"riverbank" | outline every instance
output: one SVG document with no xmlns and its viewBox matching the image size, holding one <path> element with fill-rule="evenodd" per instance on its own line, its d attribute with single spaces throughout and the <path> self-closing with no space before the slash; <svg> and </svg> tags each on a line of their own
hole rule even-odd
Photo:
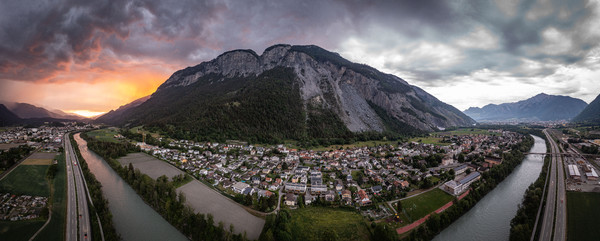
<svg viewBox="0 0 600 241">
<path fill-rule="evenodd" d="M 543 163 L 542 157 L 531 155 L 526 157 L 521 153 L 526 152 L 544 152 L 546 149 L 544 139 L 533 135 L 531 145 L 519 147 L 519 153 L 515 153 L 514 157 L 520 159 L 512 161 L 512 168 L 508 168 L 502 173 L 507 173 L 505 177 L 498 179 L 488 177 L 484 180 L 489 183 L 485 186 L 473 187 L 473 193 L 457 203 L 462 203 L 464 210 L 468 210 L 459 218 L 438 234 L 433 240 L 439 241 L 468 240 L 482 240 L 501 241 L 508 240 L 510 231 L 510 221 L 514 216 L 521 202 L 523 194 L 528 186 L 535 181 L 541 170 Z M 451 208 L 445 212 L 451 213 L 455 211 Z"/>
<path fill-rule="evenodd" d="M 149 206 L 138 195 L 108 164 L 97 155 L 89 150 L 85 141 L 78 136 L 74 136 L 78 147 L 76 152 L 80 152 L 80 159 L 85 161 L 89 167 L 89 169 L 97 179 L 101 186 L 99 190 L 106 199 L 107 203 L 104 205 L 111 213 L 110 221 L 114 227 L 115 231 L 124 241 L 143 240 L 166 240 L 183 241 L 188 239 L 171 225 Z M 105 220 L 101 221 L 105 226 Z M 98 205 L 94 200 L 94 205 Z M 105 240 L 113 240 L 107 238 Z"/>
<path fill-rule="evenodd" d="M 124 180 L 144 201 L 148 205 L 157 212 L 169 223 L 187 237 L 193 240 L 246 240 L 246 234 L 236 234 L 230 233 L 236 228 L 232 225 L 225 227 L 222 222 L 216 223 L 211 214 L 196 213 L 193 208 L 186 204 L 186 198 L 184 194 L 176 191 L 175 185 L 166 176 L 162 176 L 155 180 L 132 166 L 125 168 L 115 159 L 132 152 L 139 152 L 139 148 L 134 146 L 129 143 L 120 143 L 104 142 L 82 135 L 83 140 L 88 148 L 104 158 L 106 164 L 110 168 Z"/>
<path fill-rule="evenodd" d="M 529 151 L 534 144 L 534 138 L 528 135 L 524 140 L 512 147 L 510 152 L 503 153 L 503 160 L 502 164 L 493 166 L 489 171 L 482 173 L 482 179 L 471 184 L 471 193 L 461 200 L 456 201 L 455 204 L 439 214 L 434 213 L 421 225 L 416 228 L 409 234 L 405 233 L 403 238 L 407 240 L 433 239 L 435 235 L 443 231 L 447 227 L 454 225 L 455 221 L 459 221 L 461 217 L 474 207 L 481 200 L 490 192 L 494 190 L 506 177 L 510 175 L 515 168 L 520 165 L 524 158 L 523 152 Z"/>
</svg>

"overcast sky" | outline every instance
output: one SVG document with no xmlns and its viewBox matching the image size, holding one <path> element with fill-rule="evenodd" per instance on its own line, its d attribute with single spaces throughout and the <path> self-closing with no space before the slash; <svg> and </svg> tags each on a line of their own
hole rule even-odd
<svg viewBox="0 0 600 241">
<path fill-rule="evenodd" d="M 600 93 L 600 1 L 537 0 L 533 1 L 427 1 L 423 0 L 367 1 L 248 1 L 205 1 L 183 0 L 161 1 L 100 1 L 38 1 L 2 0 L 0 6 L 0 100 L 26 102 L 67 111 L 82 110 L 104 112 L 151 93 L 176 70 L 210 60 L 229 49 L 252 49 L 261 54 L 265 48 L 277 43 L 300 44 L 314 44 L 339 53 L 347 59 L 372 66 L 384 72 L 395 74 L 461 110 L 474 106 L 523 100 L 542 92 L 580 98 L 589 103 Z"/>
</svg>

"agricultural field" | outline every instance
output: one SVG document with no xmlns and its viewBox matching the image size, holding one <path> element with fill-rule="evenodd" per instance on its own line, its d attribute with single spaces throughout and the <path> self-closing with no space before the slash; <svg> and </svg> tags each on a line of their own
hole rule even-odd
<svg viewBox="0 0 600 241">
<path fill-rule="evenodd" d="M 27 158 L 21 165 L 51 165 L 53 161 L 57 154 L 58 153 L 50 152 L 36 152 Z"/>
<path fill-rule="evenodd" d="M 46 175 L 46 171 L 57 153 L 51 153 L 37 152 L 28 157 L 25 161 L 4 178 L 0 182 L 0 192 L 6 192 L 18 195 L 29 195 L 50 197 L 50 189 Z M 59 169 L 53 184 L 53 218 L 45 231 L 41 233 L 37 236 L 37 240 L 64 240 L 63 232 L 56 232 L 56 230 L 64 230 L 64 216 L 66 202 L 64 202 L 65 188 L 65 175 L 64 160 L 59 162 Z M 0 221 L 0 240 L 29 240 L 34 233 L 44 224 L 46 220 L 40 218 L 32 220 L 14 222 L 4 221 Z M 65 159 L 62 155 L 57 159 Z"/>
<path fill-rule="evenodd" d="M 208 213 L 212 214 L 216 223 L 223 222 L 225 227 L 229 227 L 230 224 L 234 224 L 234 233 L 241 233 L 246 232 L 248 238 L 253 240 L 258 238 L 266 221 L 249 213 L 240 205 L 229 199 L 197 180 L 193 180 L 177 189 L 178 192 L 182 192 L 185 194 L 187 204 L 191 206 L 196 212 L 208 214 Z"/>
<path fill-rule="evenodd" d="M 2 144 L 0 144 L 0 150 L 9 150 L 11 148 L 17 147 L 21 145 L 23 145 L 26 143 L 7 143 L 9 144 L 4 143 Z"/>
<path fill-rule="evenodd" d="M 143 153 L 131 153 L 127 155 L 116 160 L 121 164 L 126 167 L 131 163 L 135 169 L 139 169 L 142 173 L 146 174 L 152 178 L 155 179 L 163 175 L 165 175 L 170 178 L 177 175 L 184 174 L 184 172 L 178 169 L 167 163 L 147 154 Z"/>
<path fill-rule="evenodd" d="M 598 203 L 600 203 L 600 193 L 572 192 L 567 192 L 567 236 L 567 240 L 576 240 L 580 241 L 591 240 L 597 240 L 600 235 L 600 225 L 597 221 L 597 218 L 600 217 L 600 210 L 598 207 Z"/>
<path fill-rule="evenodd" d="M 117 130 L 113 128 L 108 128 L 104 129 L 96 130 L 88 132 L 87 131 L 87 135 L 91 137 L 95 138 L 100 141 L 113 142 L 120 142 L 119 138 L 115 138 L 115 135 L 119 134 Z"/>
<path fill-rule="evenodd" d="M 49 197 L 49 187 L 46 178 L 47 165 L 20 165 L 11 172 L 0 181 L 0 192 L 6 192 L 18 195 L 28 195 Z"/>
<path fill-rule="evenodd" d="M 322 207 L 307 207 L 294 210 L 290 210 L 291 218 L 291 223 L 292 237 L 297 237 L 298 240 L 321 240 L 321 235 L 328 230 L 333 230 L 338 236 L 340 240 L 369 240 L 369 232 L 368 227 L 362 216 L 356 212 L 339 209 L 335 209 Z"/>
<path fill-rule="evenodd" d="M 62 154 L 57 157 L 58 161 L 58 170 L 52 184 L 52 196 L 50 200 L 52 207 L 52 218 L 48 224 L 36 237 L 35 241 L 49 240 L 56 241 L 60 241 L 65 240 L 64 232 L 59 232 L 56 230 L 65 230 L 66 210 L 66 171 L 64 154 Z"/>
<path fill-rule="evenodd" d="M 402 206 L 411 220 L 409 221 L 413 222 L 431 213 L 453 200 L 453 196 L 450 195 L 438 188 L 435 188 L 430 191 L 408 199 L 402 200 Z"/>
</svg>

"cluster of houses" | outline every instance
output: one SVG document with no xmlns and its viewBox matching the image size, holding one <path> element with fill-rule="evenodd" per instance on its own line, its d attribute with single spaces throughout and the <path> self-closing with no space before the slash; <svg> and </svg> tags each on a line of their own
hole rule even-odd
<svg viewBox="0 0 600 241">
<path fill-rule="evenodd" d="M 522 140 L 523 136 L 517 133 L 499 130 L 489 130 L 496 135 L 465 135 L 443 136 L 443 145 L 438 145 L 409 142 L 398 145 L 382 145 L 374 147 L 362 147 L 331 149 L 326 151 L 300 150 L 281 145 L 266 147 L 250 145 L 243 143 L 202 143 L 185 140 L 172 141 L 168 147 L 151 146 L 145 143 L 136 143 L 144 150 L 184 170 L 200 179 L 210 182 L 228 192 L 247 195 L 256 193 L 260 196 L 269 196 L 277 192 L 285 192 L 285 204 L 297 205 L 298 200 L 303 200 L 305 204 L 310 204 L 318 198 L 325 201 L 337 201 L 349 205 L 369 205 L 373 203 L 373 196 L 392 190 L 409 191 L 419 186 L 413 185 L 425 179 L 455 169 L 456 180 L 448 188 L 453 193 L 461 193 L 487 169 L 502 162 L 499 154 Z M 423 164 L 423 158 L 433 154 L 443 155 L 443 160 L 437 167 L 417 168 L 418 164 Z M 485 157 L 478 165 L 459 163 L 457 157 L 461 154 L 469 158 L 473 155 Z M 463 174 L 467 169 L 472 169 L 469 175 Z"/>
<path fill-rule="evenodd" d="M 70 131 L 76 130 L 80 130 L 93 127 L 89 125 L 83 126 L 73 122 L 64 122 L 62 127 L 50 126 L 42 126 L 35 128 L 28 128 L 20 127 L 8 128 L 0 132 L 0 144 L 5 144 L 26 145 L 43 148 L 52 151 L 56 151 L 60 148 L 64 134 Z"/>
<path fill-rule="evenodd" d="M 38 218 L 42 209 L 47 206 L 48 198 L 46 197 L 40 197 L 24 195 L 19 196 L 17 195 L 12 195 L 9 193 L 0 193 L 0 220 L 17 221 L 22 220 L 26 220 Z"/>
</svg>

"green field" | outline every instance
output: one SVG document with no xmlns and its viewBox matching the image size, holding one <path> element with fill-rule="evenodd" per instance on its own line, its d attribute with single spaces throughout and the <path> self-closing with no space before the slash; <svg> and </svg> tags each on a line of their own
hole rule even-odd
<svg viewBox="0 0 600 241">
<path fill-rule="evenodd" d="M 404 209 L 413 222 L 431 213 L 453 200 L 453 196 L 450 195 L 438 188 L 435 188 L 430 191 L 426 193 L 421 194 L 415 197 L 409 198 L 401 201 L 403 209 Z"/>
<path fill-rule="evenodd" d="M 339 145 L 321 146 L 319 147 L 309 148 L 315 151 L 322 151 L 337 150 L 341 148 L 345 149 L 345 148 L 366 147 L 372 147 L 384 145 L 398 145 L 398 141 L 364 141 L 360 142 L 356 142 L 351 144 Z"/>
<path fill-rule="evenodd" d="M 159 138 L 160 136 L 160 134 L 148 131 L 143 129 L 143 126 L 138 126 L 131 128 L 129 131 L 133 133 L 139 133 L 145 135 L 149 134 L 153 137 L 155 138 Z"/>
<path fill-rule="evenodd" d="M 36 220 L 19 221 L 15 222 L 7 221 L 0 221 L 0 240 L 15 241 L 19 241 L 23 240 L 25 241 L 29 240 L 34 233 L 45 223 L 45 220 L 36 219 Z"/>
<path fill-rule="evenodd" d="M 498 133 L 490 132 L 486 129 L 468 128 L 461 128 L 456 130 L 438 133 L 441 135 L 489 135 L 496 136 L 500 134 Z"/>
<path fill-rule="evenodd" d="M 338 236 L 340 240 L 369 240 L 369 231 L 366 223 L 361 215 L 355 212 L 338 209 L 319 207 L 308 207 L 289 211 L 292 217 L 291 224 L 292 236 L 298 238 L 298 240 L 321 240 L 321 235 L 327 230 L 333 230 Z"/>
<path fill-rule="evenodd" d="M 600 193 L 569 192 L 567 192 L 567 230 L 568 240 L 575 240 L 579 241 L 590 240 L 597 240 L 600 235 L 600 224 L 597 219 L 600 217 L 600 208 L 598 208 L 598 204 L 600 204 Z"/>
<path fill-rule="evenodd" d="M 28 195 L 49 197 L 49 190 L 48 183 L 46 179 L 46 171 L 49 167 L 46 165 L 20 165 L 13 170 L 10 174 L 0 181 L 0 192 L 5 192 L 18 195 Z"/>
<path fill-rule="evenodd" d="M 93 131 L 87 132 L 87 136 L 95 138 L 101 141 L 114 142 L 120 142 L 120 140 L 114 137 L 114 136 L 118 134 L 118 132 L 117 131 L 113 129 L 108 128 L 106 129 L 95 130 Z"/>
<path fill-rule="evenodd" d="M 58 170 L 54 179 L 53 184 L 53 194 L 51 199 L 52 205 L 52 218 L 48 224 L 38 235 L 35 240 L 40 240 L 38 241 L 46 240 L 61 241 L 65 239 L 64 235 L 66 214 L 66 177 L 65 158 L 63 153 L 57 157 L 58 161 Z"/>
<path fill-rule="evenodd" d="M 420 137 L 412 138 L 408 141 L 414 142 L 417 142 L 425 144 L 442 145 L 448 145 L 451 143 L 442 143 L 442 138 L 438 137 L 433 137 L 429 136 L 431 137 Z"/>
</svg>

